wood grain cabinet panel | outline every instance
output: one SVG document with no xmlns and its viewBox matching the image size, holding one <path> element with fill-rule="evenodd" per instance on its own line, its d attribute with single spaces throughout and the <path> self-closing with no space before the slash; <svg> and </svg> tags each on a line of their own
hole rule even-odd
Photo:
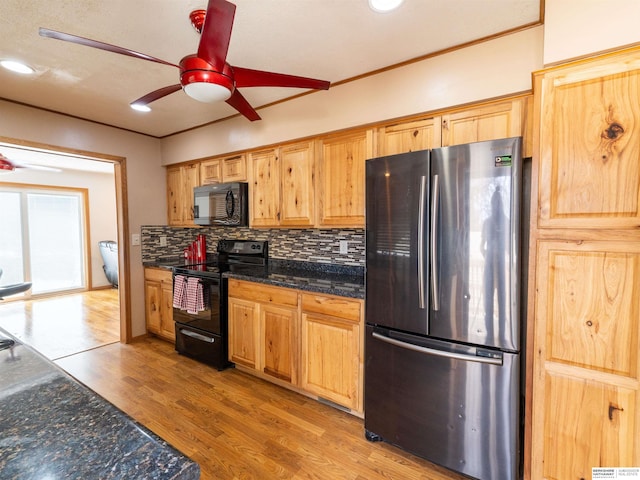
<svg viewBox="0 0 640 480">
<path fill-rule="evenodd" d="M 245 154 L 239 154 L 230 156 L 207 159 L 200 162 L 200 184 L 205 185 L 226 182 L 238 182 L 247 180 L 246 163 L 246 158 Z"/>
<path fill-rule="evenodd" d="M 194 200 L 193 189 L 201 184 L 199 183 L 200 175 L 200 168 L 199 164 L 190 164 L 173 167 L 168 167 L 166 171 L 167 187 L 167 214 L 168 224 L 172 226 L 194 226 Z"/>
<path fill-rule="evenodd" d="M 298 384 L 297 373 L 299 341 L 298 324 L 298 314 L 297 309 L 277 307 L 270 305 L 260 305 L 262 355 L 262 371 L 266 374 L 293 384 Z"/>
<path fill-rule="evenodd" d="M 610 227 L 637 228 L 640 224 L 640 107 L 640 65 L 636 62 L 625 63 L 615 62 L 605 69 L 600 65 L 552 72 L 539 79 L 538 85 L 546 99 L 542 112 L 540 170 L 540 226 L 564 228 L 603 228 Z"/>
<path fill-rule="evenodd" d="M 441 135 L 440 116 L 431 118 L 399 123 L 382 127 L 378 131 L 378 150 L 377 155 L 382 156 L 391 155 L 436 148 L 441 146 Z"/>
<path fill-rule="evenodd" d="M 260 227 L 277 226 L 280 222 L 280 161 L 277 149 L 270 149 L 257 152 L 252 152 L 249 157 L 249 173 L 250 189 L 249 193 L 250 203 L 249 211 L 250 217 L 250 223 L 252 227 Z"/>
<path fill-rule="evenodd" d="M 147 331 L 156 335 L 166 340 L 175 341 L 175 324 L 173 320 L 173 285 L 172 273 L 170 270 L 147 267 L 144 273 L 145 279 L 144 283 L 145 297 L 145 318 Z"/>
<path fill-rule="evenodd" d="M 315 144 L 311 141 L 280 146 L 281 168 L 281 205 L 280 226 L 314 226 L 315 219 Z"/>
<path fill-rule="evenodd" d="M 364 227 L 365 179 L 365 160 L 373 157 L 373 134 L 372 130 L 367 130 L 323 138 L 321 142 L 321 155 L 319 161 L 318 193 L 319 197 L 319 226 L 345 226 Z"/>
<path fill-rule="evenodd" d="M 508 101 L 488 104 L 442 115 L 442 146 L 448 146 L 483 141 L 519 136 L 523 136 L 525 132 L 524 115 L 524 99 L 515 99 Z"/>
<path fill-rule="evenodd" d="M 259 369 L 259 357 L 260 353 L 259 346 L 260 324 L 258 306 L 255 302 L 247 301 L 238 298 L 234 298 L 230 296 L 228 300 L 228 331 L 229 335 L 228 344 L 229 361 L 255 369 Z"/>
</svg>

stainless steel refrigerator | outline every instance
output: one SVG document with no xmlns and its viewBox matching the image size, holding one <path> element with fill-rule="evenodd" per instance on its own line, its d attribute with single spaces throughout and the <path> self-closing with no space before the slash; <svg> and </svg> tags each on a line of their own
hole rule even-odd
<svg viewBox="0 0 640 480">
<path fill-rule="evenodd" d="M 521 137 L 388 156 L 366 161 L 366 329 L 365 352 L 365 427 L 368 440 L 383 440 L 451 470 L 482 480 L 507 480 L 519 478 L 521 470 L 521 406 L 520 233 L 522 174 Z"/>
</svg>

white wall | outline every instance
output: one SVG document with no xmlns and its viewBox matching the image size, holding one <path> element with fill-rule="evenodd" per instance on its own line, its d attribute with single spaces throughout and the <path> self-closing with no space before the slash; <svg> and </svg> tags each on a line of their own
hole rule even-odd
<svg viewBox="0 0 640 480">
<path fill-rule="evenodd" d="M 531 72 L 542 67 L 543 27 L 537 27 L 375 75 L 267 108 L 258 110 L 263 120 L 251 122 L 239 117 L 162 139 L 162 163 L 168 164 L 251 148 L 351 127 L 434 110 L 509 94 L 531 90 Z"/>
<path fill-rule="evenodd" d="M 122 157 L 126 157 L 126 164 L 129 224 L 130 233 L 140 233 L 140 225 L 159 224 L 166 224 L 166 187 L 165 172 L 160 163 L 160 141 L 157 139 L 89 122 L 0 100 L 0 136 L 30 142 Z M 145 334 L 143 269 L 140 246 L 130 246 L 132 332 L 134 336 Z"/>
<path fill-rule="evenodd" d="M 90 261 L 89 272 L 92 287 L 97 288 L 110 285 L 102 267 L 103 261 L 97 243 L 102 240 L 117 240 L 117 229 L 115 183 L 114 173 L 101 173 L 72 170 L 65 170 L 61 172 L 51 172 L 28 169 L 16 169 L 14 172 L 0 176 L 0 181 L 11 183 L 22 183 L 34 185 L 42 185 L 77 188 L 83 188 L 88 190 L 89 219 Z"/>
<path fill-rule="evenodd" d="M 586 55 L 640 42 L 640 0 L 545 0 L 544 65 L 551 64 Z"/>
</svg>

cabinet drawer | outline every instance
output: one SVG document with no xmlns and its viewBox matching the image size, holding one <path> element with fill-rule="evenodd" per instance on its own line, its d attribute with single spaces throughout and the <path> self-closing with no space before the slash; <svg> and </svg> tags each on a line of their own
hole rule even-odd
<svg viewBox="0 0 640 480">
<path fill-rule="evenodd" d="M 172 282 L 172 271 L 170 270 L 159 268 L 146 267 L 144 270 L 144 276 L 145 280 L 148 280 L 160 282 Z"/>
<path fill-rule="evenodd" d="M 275 304 L 283 306 L 287 306 L 298 307 L 298 294 L 296 291 L 281 287 L 270 286 L 252 282 L 247 282 L 233 279 L 229 279 L 229 296 L 266 304 Z"/>
<path fill-rule="evenodd" d="M 362 300 L 334 296 L 304 293 L 302 296 L 302 308 L 303 312 L 312 312 L 337 317 L 356 322 L 360 322 L 363 302 Z"/>
</svg>

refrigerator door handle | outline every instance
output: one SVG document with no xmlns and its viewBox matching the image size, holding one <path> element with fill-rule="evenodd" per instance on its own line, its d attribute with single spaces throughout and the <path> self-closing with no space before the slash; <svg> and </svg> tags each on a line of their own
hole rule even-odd
<svg viewBox="0 0 640 480">
<path fill-rule="evenodd" d="M 481 363 L 497 365 L 501 366 L 503 362 L 502 358 L 498 358 L 472 355 L 444 351 L 440 350 L 416 345 L 387 337 L 376 332 L 372 332 L 372 336 L 377 339 L 390 344 L 403 348 L 425 354 L 466 361 L 471 361 Z"/>
<path fill-rule="evenodd" d="M 437 232 L 438 222 L 439 196 L 439 177 L 436 173 L 433 177 L 433 192 L 431 204 L 430 254 L 431 274 L 430 278 L 431 282 L 432 304 L 433 311 L 439 311 L 439 286 L 438 281 L 439 277 L 438 260 L 438 236 Z"/>
<path fill-rule="evenodd" d="M 418 250 L 417 254 L 418 272 L 418 303 L 420 309 L 425 309 L 425 289 L 424 260 L 425 252 L 424 229 L 425 206 L 426 196 L 426 176 L 421 176 L 420 181 L 419 206 L 418 213 Z"/>
</svg>

